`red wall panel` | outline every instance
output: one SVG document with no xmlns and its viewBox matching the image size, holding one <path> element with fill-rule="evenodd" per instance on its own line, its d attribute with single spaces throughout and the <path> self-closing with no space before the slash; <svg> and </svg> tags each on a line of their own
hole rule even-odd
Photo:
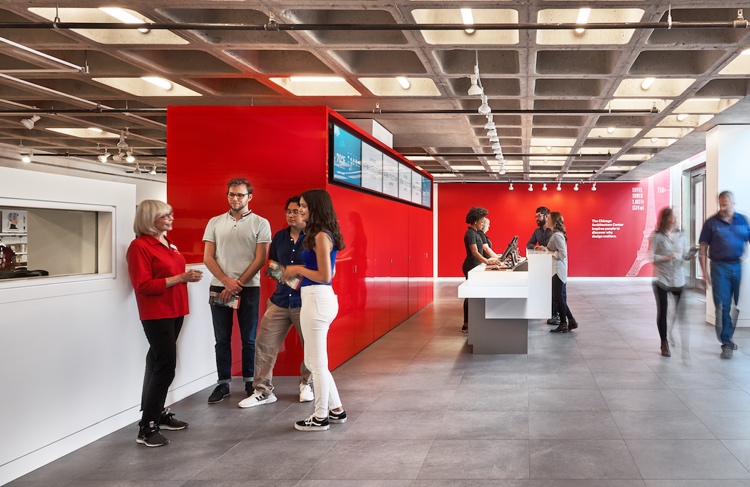
<svg viewBox="0 0 750 487">
<path fill-rule="evenodd" d="M 514 235 L 519 235 L 519 247 L 524 248 L 535 227 L 535 208 L 546 205 L 552 211 L 560 211 L 564 217 L 568 236 L 570 276 L 602 276 L 651 275 L 651 264 L 643 264 L 647 249 L 641 246 L 654 228 L 659 210 L 670 203 L 669 171 L 665 171 L 639 183 L 599 183 L 594 193 L 590 184 L 581 184 L 578 191 L 573 191 L 573 184 L 562 184 L 562 191 L 556 191 L 556 186 L 549 183 L 547 192 L 541 190 L 541 183 L 534 184 L 534 191 L 528 191 L 528 183 L 514 183 L 514 191 L 509 191 L 509 184 L 440 184 L 437 199 L 438 223 L 437 233 L 438 245 L 438 275 L 442 277 L 462 277 L 461 265 L 465 257 L 463 237 L 466 228 L 465 217 L 471 206 L 482 206 L 488 209 L 491 225 L 488 235 L 496 252 L 501 253 Z"/>
</svg>

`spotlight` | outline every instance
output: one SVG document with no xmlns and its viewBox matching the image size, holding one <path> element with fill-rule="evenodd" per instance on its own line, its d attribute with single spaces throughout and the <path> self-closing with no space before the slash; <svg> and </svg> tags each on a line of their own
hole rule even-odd
<svg viewBox="0 0 750 487">
<path fill-rule="evenodd" d="M 30 151 L 26 154 L 22 154 L 21 159 L 22 162 L 27 164 L 31 162 L 33 154 L 33 150 L 31 149 L 28 150 Z"/>
<path fill-rule="evenodd" d="M 502 175 L 506 174 L 506 170 L 504 164 L 500 167 L 499 172 L 499 174 Z"/>
<path fill-rule="evenodd" d="M 528 191 L 533 191 L 533 184 L 530 183 L 529 186 Z"/>
<path fill-rule="evenodd" d="M 561 191 L 561 184 L 559 181 L 556 189 L 557 191 Z"/>
<path fill-rule="evenodd" d="M 106 163 L 111 154 L 105 149 L 105 151 L 104 153 L 97 156 L 98 160 L 102 163 Z"/>
<path fill-rule="evenodd" d="M 680 114 L 677 116 L 677 120 L 681 122 L 688 118 L 689 115 L 687 114 Z"/>
<path fill-rule="evenodd" d="M 547 191 L 547 184 L 545 183 L 543 183 L 542 191 L 543 189 L 543 191 Z"/>
<path fill-rule="evenodd" d="M 482 103 L 479 108 L 478 111 L 480 114 L 487 115 L 491 113 L 491 109 L 489 105 L 488 104 L 488 98 L 484 93 L 481 97 Z"/>
<path fill-rule="evenodd" d="M 509 190 L 512 191 L 514 190 L 512 181 L 509 186 Z"/>
<path fill-rule="evenodd" d="M 156 169 L 156 165 L 154 165 L 149 173 L 149 174 L 154 175 L 156 175 L 157 174 Z"/>
<path fill-rule="evenodd" d="M 491 129 L 487 132 L 487 136 L 490 137 L 494 137 L 498 135 L 496 129 Z"/>
<path fill-rule="evenodd" d="M 592 191 L 596 191 L 596 182 L 594 182 L 591 189 Z"/>
<path fill-rule="evenodd" d="M 135 158 L 132 153 L 132 151 L 128 151 L 126 154 L 126 159 L 125 157 L 126 162 L 130 163 L 135 162 Z"/>
<path fill-rule="evenodd" d="M 491 136 L 489 140 L 490 142 L 495 143 L 499 143 L 499 138 L 496 136 Z"/>
<path fill-rule="evenodd" d="M 610 134 L 614 133 L 615 129 L 615 127 L 611 126 L 607 128 L 607 132 Z"/>
<path fill-rule="evenodd" d="M 496 161 L 497 160 L 501 162 L 504 161 L 504 157 L 502 153 L 497 153 L 499 154 L 495 154 Z"/>
<path fill-rule="evenodd" d="M 30 118 L 21 120 L 21 122 L 20 122 L 23 126 L 29 130 L 32 130 L 34 127 L 36 122 L 40 120 L 42 118 L 38 115 L 34 115 Z"/>
<path fill-rule="evenodd" d="M 123 159 L 123 153 L 124 152 L 120 151 L 118 153 L 112 156 L 113 161 L 118 163 L 122 161 Z"/>
<path fill-rule="evenodd" d="M 492 115 L 488 115 L 488 122 L 485 124 L 484 129 L 487 130 L 492 130 L 496 129 L 496 125 L 493 120 L 493 116 Z"/>
<path fill-rule="evenodd" d="M 499 142 L 495 142 L 497 143 L 493 143 L 491 147 L 492 147 L 493 150 L 496 150 L 501 149 L 501 144 L 500 146 Z"/>
<path fill-rule="evenodd" d="M 468 95 L 471 96 L 476 96 L 481 95 L 483 94 L 483 90 L 478 84 L 478 76 L 476 75 L 471 75 L 471 85 L 468 91 Z"/>
<path fill-rule="evenodd" d="M 579 186 L 578 183 L 575 183 L 575 185 L 573 189 L 575 190 L 573 191 L 577 191 L 579 190 Z"/>
<path fill-rule="evenodd" d="M 120 140 L 117 144 L 117 147 L 121 149 L 129 147 L 125 140 L 125 133 L 123 130 L 120 135 Z"/>
</svg>

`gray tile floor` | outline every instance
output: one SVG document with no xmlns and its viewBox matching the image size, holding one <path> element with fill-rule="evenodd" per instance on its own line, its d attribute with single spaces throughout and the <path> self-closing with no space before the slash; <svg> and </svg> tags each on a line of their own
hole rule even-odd
<svg viewBox="0 0 750 487">
<path fill-rule="evenodd" d="M 713 328 L 704 324 L 704 295 L 687 292 L 683 300 L 687 317 L 671 331 L 676 342 L 671 359 L 660 357 L 653 296 L 649 282 L 570 282 L 568 296 L 581 328 L 565 335 L 549 334 L 550 327 L 541 321 L 530 324 L 528 355 L 473 355 L 460 331 L 461 303 L 456 297 L 456 283 L 436 283 L 436 301 L 334 372 L 350 421 L 327 432 L 307 433 L 294 431 L 292 423 L 310 414 L 312 406 L 296 402 L 296 378 L 277 378 L 278 403 L 246 410 L 236 408 L 242 387 L 236 382 L 233 395 L 219 405 L 206 404 L 210 388 L 171 406 L 191 426 L 183 432 L 166 432 L 172 443 L 164 448 L 148 449 L 135 443 L 136 426 L 127 427 L 9 484 L 15 486 L 121 487 L 238 486 L 303 487 L 424 487 L 431 486 L 568 487 L 727 487 L 750 486 L 750 330 L 738 330 L 735 337 L 740 348 L 731 360 L 721 360 Z"/>
</svg>

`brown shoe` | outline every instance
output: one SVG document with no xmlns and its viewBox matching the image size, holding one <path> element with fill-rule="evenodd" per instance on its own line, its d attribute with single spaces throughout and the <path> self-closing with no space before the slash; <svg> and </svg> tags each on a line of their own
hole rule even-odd
<svg viewBox="0 0 750 487">
<path fill-rule="evenodd" d="M 578 328 L 578 324 L 576 320 L 575 319 L 571 319 L 569 322 L 568 327 L 569 330 L 577 329 Z"/>
<path fill-rule="evenodd" d="M 567 333 L 568 331 L 568 324 L 566 323 L 562 323 L 556 328 L 549 331 L 552 333 Z"/>
</svg>

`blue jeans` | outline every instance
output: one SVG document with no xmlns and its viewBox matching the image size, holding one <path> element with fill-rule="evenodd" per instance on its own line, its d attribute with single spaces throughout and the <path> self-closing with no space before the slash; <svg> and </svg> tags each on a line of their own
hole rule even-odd
<svg viewBox="0 0 750 487">
<path fill-rule="evenodd" d="M 711 261 L 710 272 L 712 283 L 712 291 L 715 308 L 715 318 L 717 338 L 724 345 L 729 345 L 733 343 L 732 340 L 735 324 L 732 319 L 732 301 L 736 307 L 739 297 L 741 277 L 741 262 L 731 263 L 716 261 Z"/>
<path fill-rule="evenodd" d="M 260 292 L 260 287 L 244 287 L 239 295 L 240 304 L 237 310 L 237 316 L 240 332 L 242 347 L 242 375 L 247 387 L 252 390 L 252 378 L 254 373 L 255 342 L 258 320 Z M 234 309 L 228 307 L 212 305 L 211 309 L 214 331 L 216 360 L 219 384 L 229 384 L 231 380 L 231 368 L 232 364 L 231 341 Z M 224 291 L 222 287 L 211 286 L 209 290 L 219 292 Z"/>
</svg>

